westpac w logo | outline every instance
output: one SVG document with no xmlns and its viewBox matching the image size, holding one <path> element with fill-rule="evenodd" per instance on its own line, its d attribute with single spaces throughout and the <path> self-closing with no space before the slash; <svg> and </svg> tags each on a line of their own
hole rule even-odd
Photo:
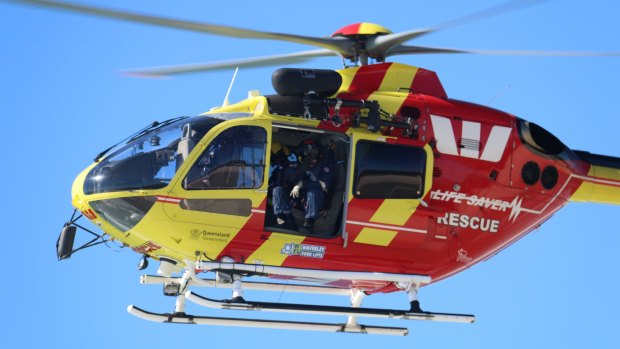
<svg viewBox="0 0 620 349">
<path fill-rule="evenodd" d="M 492 162 L 497 162 L 501 159 L 507 144 L 511 130 L 509 127 L 499 126 L 493 126 L 483 149 L 481 145 L 481 124 L 477 122 L 466 121 L 462 121 L 462 131 L 461 138 L 457 141 L 451 120 L 446 117 L 431 115 L 431 119 L 437 143 L 437 149 L 440 153 L 477 159 Z"/>
</svg>

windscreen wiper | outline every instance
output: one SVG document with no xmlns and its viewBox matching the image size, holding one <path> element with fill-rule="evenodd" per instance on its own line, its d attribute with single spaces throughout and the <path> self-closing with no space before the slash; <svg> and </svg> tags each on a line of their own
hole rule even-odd
<svg viewBox="0 0 620 349">
<path fill-rule="evenodd" d="M 111 150 L 124 142 L 128 143 L 138 138 L 151 131 L 158 129 L 175 122 L 182 119 L 187 118 L 187 116 L 181 116 L 183 117 L 178 117 L 167 120 L 162 122 L 154 121 L 154 122 L 128 137 L 124 139 L 112 146 L 108 148 L 96 155 L 93 162 L 98 162 L 101 158 Z"/>
</svg>

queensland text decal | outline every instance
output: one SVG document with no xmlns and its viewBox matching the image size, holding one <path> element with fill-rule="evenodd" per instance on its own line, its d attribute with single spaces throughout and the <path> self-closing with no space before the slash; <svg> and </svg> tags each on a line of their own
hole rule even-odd
<svg viewBox="0 0 620 349">
<path fill-rule="evenodd" d="M 214 232 L 209 231 L 201 229 L 192 229 L 190 232 L 190 239 L 195 240 L 213 241 L 220 242 L 227 242 L 230 238 L 230 233 Z"/>
<path fill-rule="evenodd" d="M 281 250 L 281 254 L 292 256 L 297 256 L 313 258 L 323 258 L 326 250 L 326 246 L 311 245 L 294 243 L 287 243 Z"/>
<path fill-rule="evenodd" d="M 502 126 L 493 126 L 490 130 L 486 143 L 482 148 L 482 128 L 481 123 L 462 120 L 461 137 L 455 135 L 454 128 L 450 119 L 446 117 L 431 115 L 431 120 L 435 137 L 437 141 L 437 150 L 441 153 L 493 162 L 498 162 L 502 157 L 510 135 L 511 128 Z M 461 140 L 457 145 L 457 139 Z"/>
</svg>

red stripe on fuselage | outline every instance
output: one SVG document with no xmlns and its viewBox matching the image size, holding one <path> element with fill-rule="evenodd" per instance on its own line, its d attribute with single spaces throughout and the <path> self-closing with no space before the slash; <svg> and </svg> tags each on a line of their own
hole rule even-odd
<svg viewBox="0 0 620 349">
<path fill-rule="evenodd" d="M 427 94 L 441 98 L 447 98 L 447 95 L 436 73 L 422 68 L 419 68 L 413 80 L 411 87 L 411 92 L 418 93 Z"/>
<path fill-rule="evenodd" d="M 271 233 L 269 232 L 264 232 L 264 224 L 267 198 L 256 208 L 253 208 L 251 216 L 244 226 L 240 228 L 239 232 L 235 236 L 221 252 L 217 258 L 218 260 L 224 256 L 228 256 L 238 260 L 241 260 L 251 254 L 240 256 L 238 251 L 246 251 L 253 248 L 257 249 L 263 242 L 267 241 Z M 249 245 L 254 245 L 257 244 L 256 248 Z"/>
<path fill-rule="evenodd" d="M 390 63 L 384 63 L 382 64 L 368 65 L 360 67 L 354 77 L 348 90 L 348 94 L 356 94 L 352 99 L 358 99 L 365 100 L 373 93 L 379 90 L 388 70 L 392 64 Z"/>
</svg>

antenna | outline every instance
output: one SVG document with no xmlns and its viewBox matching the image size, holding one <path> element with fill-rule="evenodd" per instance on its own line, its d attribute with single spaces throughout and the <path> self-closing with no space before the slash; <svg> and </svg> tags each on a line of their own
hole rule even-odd
<svg viewBox="0 0 620 349">
<path fill-rule="evenodd" d="M 229 96 L 233 85 L 239 68 L 237 66 L 231 80 L 228 90 L 226 94 L 223 102 L 222 107 L 225 107 L 229 105 L 230 104 L 229 100 Z"/>
<path fill-rule="evenodd" d="M 499 97 L 505 94 L 511 89 L 511 85 L 510 84 L 506 85 L 504 89 L 497 92 L 486 104 L 490 106 L 492 102 L 493 102 Z"/>
</svg>

